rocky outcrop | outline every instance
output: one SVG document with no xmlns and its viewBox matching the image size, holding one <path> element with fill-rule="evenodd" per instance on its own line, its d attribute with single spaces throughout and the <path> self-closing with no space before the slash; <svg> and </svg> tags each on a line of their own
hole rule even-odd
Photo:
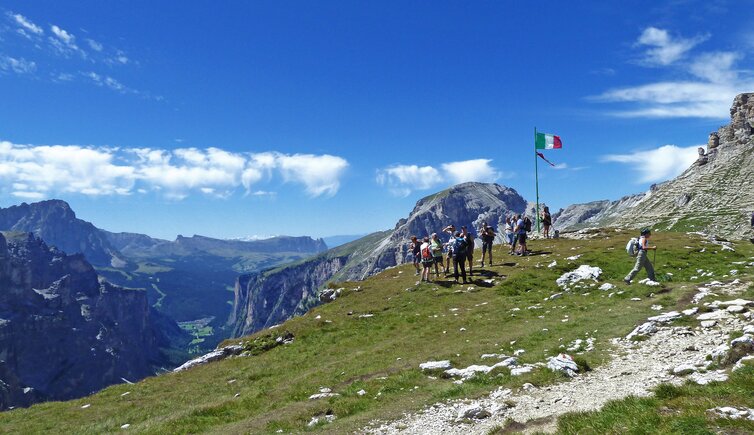
<svg viewBox="0 0 754 435">
<path fill-rule="evenodd" d="M 0 208 L 0 231 L 12 231 L 29 232 L 62 250 L 70 254 L 79 253 L 84 254 L 88 261 L 95 265 L 122 267 L 126 262 L 97 227 L 89 222 L 77 218 L 75 213 L 66 202 L 58 200 L 48 200 L 30 204 L 24 203 L 6 208 Z"/>
<path fill-rule="evenodd" d="M 94 269 L 81 254 L 68 255 L 28 233 L 0 234 L 0 409 L 28 405 L 43 400 L 65 400 L 85 395 L 114 383 L 138 380 L 154 373 L 155 367 L 163 362 L 158 348 L 161 339 L 152 324 L 145 291 L 120 288 L 99 280 Z"/>
<path fill-rule="evenodd" d="M 229 321 L 235 337 L 245 335 L 281 322 L 319 303 L 318 293 L 328 281 L 360 280 L 386 269 L 409 261 L 408 242 L 411 235 L 424 236 L 437 232 L 444 241 L 449 237 L 441 231 L 448 224 L 466 225 L 472 233 L 485 222 L 498 229 L 507 214 L 526 212 L 527 203 L 515 190 L 497 184 L 477 183 L 463 183 L 419 200 L 407 218 L 399 220 L 393 230 L 375 233 L 327 252 L 309 260 L 284 267 L 239 277 L 235 287 L 234 309 Z"/>
<path fill-rule="evenodd" d="M 731 123 L 710 135 L 707 152 L 693 165 L 675 179 L 653 186 L 645 193 L 626 197 L 616 201 L 603 201 L 569 206 L 554 216 L 555 226 L 562 232 L 591 227 L 612 226 L 630 228 L 650 227 L 665 230 L 692 231 L 702 231 L 722 236 L 736 238 L 750 237 L 750 217 L 754 209 L 754 93 L 737 95 L 731 109 Z"/>
</svg>

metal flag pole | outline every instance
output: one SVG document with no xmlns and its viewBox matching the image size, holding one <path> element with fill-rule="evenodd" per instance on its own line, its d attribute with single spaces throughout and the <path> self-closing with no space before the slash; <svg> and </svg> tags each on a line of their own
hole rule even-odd
<svg viewBox="0 0 754 435">
<path fill-rule="evenodd" d="M 538 181 L 538 161 L 536 148 L 537 130 L 535 126 L 534 131 L 534 135 L 535 151 L 534 155 L 535 159 L 535 181 L 536 203 L 536 230 L 538 234 L 540 231 L 540 221 L 539 204 Z"/>
</svg>

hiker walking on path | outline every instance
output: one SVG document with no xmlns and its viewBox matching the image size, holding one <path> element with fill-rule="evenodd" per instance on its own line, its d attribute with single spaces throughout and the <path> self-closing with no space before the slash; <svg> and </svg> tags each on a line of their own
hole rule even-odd
<svg viewBox="0 0 754 435">
<path fill-rule="evenodd" d="M 542 212 L 541 217 L 542 222 L 544 230 L 544 237 L 549 240 L 550 237 L 550 229 L 552 225 L 552 218 L 549 209 L 549 207 L 545 206 Z"/>
<path fill-rule="evenodd" d="M 430 248 L 432 253 L 433 259 L 434 268 L 436 277 L 439 276 L 438 264 L 441 266 L 443 266 L 443 246 L 438 237 L 437 233 L 432 233 L 430 241 Z M 447 268 L 443 267 L 443 273 L 447 273 Z"/>
<path fill-rule="evenodd" d="M 460 269 L 460 275 L 463 279 L 463 284 L 467 283 L 465 265 L 466 260 L 467 262 L 467 245 L 466 238 L 462 236 L 460 232 L 456 232 L 454 239 L 451 240 L 452 246 L 453 258 L 454 274 L 455 282 L 458 283 L 459 273 L 459 267 Z"/>
<path fill-rule="evenodd" d="M 489 266 L 492 266 L 492 249 L 494 240 L 496 235 L 493 227 L 488 226 L 486 222 L 484 222 L 480 232 L 482 240 L 482 252 L 481 267 L 484 267 L 485 259 L 487 255 L 488 259 Z"/>
<path fill-rule="evenodd" d="M 424 237 L 422 242 L 423 242 L 420 246 L 421 260 L 423 268 L 421 280 L 426 282 L 430 282 L 429 278 L 431 271 L 431 267 L 434 263 L 434 258 L 432 254 L 430 241 L 429 237 Z"/>
<path fill-rule="evenodd" d="M 468 231 L 466 226 L 462 226 L 461 232 L 466 242 L 466 252 L 468 264 L 468 275 L 470 278 L 473 274 L 473 265 L 474 243 L 474 236 L 470 233 Z"/>
<path fill-rule="evenodd" d="M 418 240 L 416 236 L 411 236 L 411 241 L 409 245 L 409 249 L 413 256 L 413 264 L 416 270 L 415 276 L 420 274 L 420 264 L 421 258 L 420 254 L 421 250 L 421 244 Z"/>
<path fill-rule="evenodd" d="M 634 267 L 629 274 L 625 277 L 624 282 L 627 284 L 631 284 L 631 282 L 636 275 L 642 268 L 646 269 L 648 277 L 651 281 L 656 281 L 655 274 L 653 266 L 648 257 L 648 250 L 657 250 L 657 246 L 649 246 L 649 240 L 651 236 L 651 232 L 648 228 L 641 231 L 641 236 L 638 241 L 638 250 L 636 262 Z"/>
</svg>

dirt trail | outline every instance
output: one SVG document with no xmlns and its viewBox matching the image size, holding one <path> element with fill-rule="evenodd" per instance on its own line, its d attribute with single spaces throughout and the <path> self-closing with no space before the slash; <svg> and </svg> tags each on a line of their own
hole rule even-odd
<svg viewBox="0 0 754 435">
<path fill-rule="evenodd" d="M 410 414 L 390 423 L 376 423 L 362 432 L 385 434 L 424 434 L 431 433 L 454 434 L 485 434 L 495 427 L 504 426 L 509 419 L 519 423 L 515 429 L 525 431 L 541 431 L 550 432 L 555 430 L 556 417 L 568 412 L 598 410 L 609 401 L 624 398 L 630 395 L 647 396 L 653 387 L 665 382 L 682 383 L 687 377 L 670 375 L 671 370 L 683 364 L 703 365 L 706 357 L 714 348 L 729 341 L 728 334 L 750 323 L 742 316 L 731 316 L 731 318 L 719 321 L 714 328 L 663 326 L 645 341 L 633 342 L 622 339 L 613 339 L 615 352 L 610 362 L 590 372 L 582 374 L 571 380 L 539 389 L 534 387 L 513 391 L 500 389 L 480 400 L 458 400 L 434 405 L 417 414 Z M 469 407 L 479 407 L 493 414 L 489 418 L 471 421 L 458 418 Z M 688 377 L 711 380 L 725 376 L 723 371 L 712 371 L 704 373 L 694 373 Z"/>
</svg>

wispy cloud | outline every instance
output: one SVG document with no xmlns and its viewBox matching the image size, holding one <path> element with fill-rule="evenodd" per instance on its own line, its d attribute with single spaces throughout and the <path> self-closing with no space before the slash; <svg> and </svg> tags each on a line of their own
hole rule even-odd
<svg viewBox="0 0 754 435">
<path fill-rule="evenodd" d="M 12 72 L 18 74 L 29 74 L 34 72 L 38 68 L 35 62 L 27 60 L 23 58 L 16 58 L 4 55 L 0 55 L 0 72 Z"/>
<path fill-rule="evenodd" d="M 485 182 L 493 182 L 508 176 L 491 166 L 491 159 L 473 159 L 471 160 L 451 162 L 441 164 L 439 169 L 432 166 L 404 165 L 394 165 L 377 171 L 376 180 L 378 184 L 386 187 L 394 195 L 404 197 L 414 191 L 427 190 L 443 184 L 457 184 L 470 181 Z"/>
<path fill-rule="evenodd" d="M 625 164 L 631 167 L 637 175 L 636 183 L 658 182 L 674 178 L 682 173 L 692 164 L 698 159 L 698 149 L 700 145 L 688 147 L 679 147 L 675 145 L 665 145 L 658 148 L 649 150 L 639 151 L 627 154 L 615 154 L 603 156 L 602 160 L 606 162 L 613 162 Z"/>
<path fill-rule="evenodd" d="M 692 49 L 699 44 L 709 39 L 709 35 L 701 35 L 689 38 L 677 37 L 672 37 L 667 30 L 654 27 L 648 27 L 642 32 L 637 41 L 637 45 L 647 47 L 642 61 L 649 65 L 656 65 L 667 66 L 681 59 Z"/>
<path fill-rule="evenodd" d="M 195 194 L 226 198 L 241 190 L 255 196 L 269 196 L 274 194 L 257 188 L 258 184 L 277 178 L 286 183 L 302 186 L 305 193 L 313 197 L 325 197 L 335 195 L 340 187 L 340 181 L 349 165 L 345 159 L 333 155 L 285 154 L 276 152 L 254 153 L 235 153 L 216 148 L 184 148 L 172 150 L 145 148 L 119 148 L 72 145 L 22 145 L 0 140 L 0 176 L 6 193 L 22 198 L 37 199 L 61 193 L 73 193 L 91 196 L 120 195 L 155 192 L 167 198 L 180 199 Z M 249 176 L 253 173 L 260 176 Z"/>
<path fill-rule="evenodd" d="M 750 90 L 754 85 L 754 76 L 751 70 L 738 68 L 737 64 L 745 58 L 744 53 L 737 51 L 714 51 L 695 54 L 691 52 L 695 46 L 707 39 L 708 35 L 689 38 L 671 37 L 666 30 L 651 27 L 644 30 L 636 44 L 651 47 L 644 52 L 643 65 L 666 68 L 673 79 L 632 86 L 613 88 L 589 99 L 593 101 L 623 104 L 623 108 L 611 113 L 618 117 L 667 118 L 692 117 L 718 119 L 726 119 L 732 98 L 739 93 Z"/>
<path fill-rule="evenodd" d="M 7 19 L 8 24 L 20 37 L 10 41 L 18 49 L 26 49 L 28 53 L 24 52 L 30 59 L 8 57 L 0 53 L 1 71 L 29 74 L 39 71 L 37 78 L 46 79 L 56 83 L 70 82 L 78 79 L 123 94 L 130 94 L 157 100 L 163 99 L 146 91 L 141 91 L 128 86 L 121 80 L 111 76 L 113 68 L 139 63 L 130 58 L 122 49 L 108 45 L 92 37 L 85 37 L 79 41 L 76 35 L 59 24 L 50 24 L 47 31 L 22 14 L 6 11 L 3 18 Z M 99 67 L 108 66 L 107 73 L 102 72 Z M 85 73 L 76 72 L 76 62 L 79 69 Z M 61 58 L 66 60 L 61 63 Z"/>
</svg>

